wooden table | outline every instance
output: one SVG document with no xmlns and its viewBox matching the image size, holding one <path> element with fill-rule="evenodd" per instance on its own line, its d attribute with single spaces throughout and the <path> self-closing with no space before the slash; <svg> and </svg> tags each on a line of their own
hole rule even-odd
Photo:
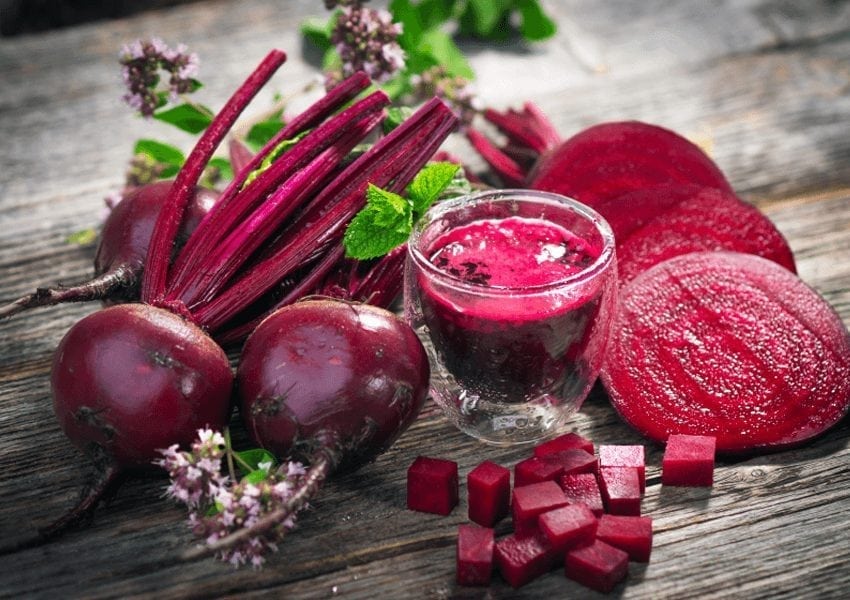
<svg viewBox="0 0 850 600">
<path fill-rule="evenodd" d="M 762 0 L 707 3 L 696 0 L 627 2 L 548 1 L 561 26 L 557 39 L 533 48 L 467 45 L 483 101 L 500 108 L 531 99 L 547 112 L 564 135 L 601 120 L 632 118 L 661 124 L 685 134 L 708 149 L 742 197 L 762 208 L 785 234 L 796 254 L 800 275 L 834 305 L 846 323 L 850 323 L 850 2 Z M 515 592 L 498 578 L 488 590 L 462 589 L 453 583 L 456 526 L 466 521 L 465 501 L 447 518 L 405 511 L 405 469 L 419 453 L 457 460 L 463 476 L 484 457 L 512 466 L 527 450 L 487 448 L 453 430 L 432 404 L 389 452 L 364 469 L 332 480 L 264 570 L 234 570 L 209 559 L 180 565 L 173 558 L 192 543 L 181 508 L 163 498 L 163 479 L 131 480 L 88 526 L 47 545 L 0 558 L 0 597 L 212 596 L 298 598 L 595 597 L 555 572 Z M 275 45 L 288 51 L 290 60 L 255 106 L 266 107 L 273 91 L 294 91 L 315 77 L 316 69 L 303 58 L 297 25 L 308 14 L 323 14 L 319 1 L 215 0 L 36 36 L 0 40 L 0 298 L 17 297 L 40 283 L 81 281 L 89 272 L 94 247 L 67 243 L 68 235 L 97 223 L 104 195 L 119 187 L 133 141 L 143 136 L 169 139 L 188 148 L 189 138 L 132 117 L 122 103 L 116 56 L 122 43 L 155 34 L 172 43 L 183 41 L 203 57 L 204 100 L 217 107 L 266 51 Z M 712 490 L 661 488 L 659 448 L 648 446 L 648 488 L 642 509 L 655 519 L 655 548 L 649 565 L 632 564 L 628 581 L 614 593 L 630 598 L 701 597 L 846 597 L 850 578 L 850 450 L 847 419 L 815 443 L 800 449 L 737 462 L 719 462 Z M 35 311 L 0 325 L 0 539 L 18 536 L 44 524 L 74 501 L 89 469 L 87 462 L 65 439 L 52 416 L 48 379 L 52 351 L 69 326 L 96 306 L 74 305 Z M 603 394 L 594 392 L 575 424 L 577 431 L 599 443 L 641 443 L 641 439 L 617 418 Z M 469 157 L 465 144 L 454 139 L 449 147 Z"/>
</svg>

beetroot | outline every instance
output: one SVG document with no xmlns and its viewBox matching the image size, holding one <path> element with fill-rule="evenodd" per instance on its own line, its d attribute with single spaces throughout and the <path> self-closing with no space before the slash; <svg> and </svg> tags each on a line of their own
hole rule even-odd
<svg viewBox="0 0 850 600">
<path fill-rule="evenodd" d="M 510 510 L 510 498 L 511 490 L 509 469 L 490 461 L 484 461 L 467 474 L 468 512 L 469 519 L 485 527 L 491 527 L 507 515 Z"/>
<path fill-rule="evenodd" d="M 628 572 L 628 554 L 623 551 L 597 539 L 593 544 L 572 550 L 567 553 L 565 561 L 565 573 L 568 578 L 597 591 L 606 593 L 612 591 L 617 584 L 625 578 Z"/>
<path fill-rule="evenodd" d="M 580 504 L 566 506 L 543 513 L 538 517 L 538 525 L 540 530 L 546 537 L 554 549 L 562 552 L 568 549 L 585 545 L 593 542 L 597 526 L 597 519 L 593 513 L 587 506 Z"/>
<path fill-rule="evenodd" d="M 754 207 L 744 202 L 728 191 L 692 185 L 674 184 L 636 190 L 622 195 L 601 200 L 595 207 L 611 225 L 617 244 L 618 273 L 621 285 L 628 282 L 641 272 L 656 264 L 674 256 L 699 251 L 727 250 L 755 254 L 773 261 L 795 273 L 796 267 L 792 252 L 785 239 L 768 218 Z"/>
<path fill-rule="evenodd" d="M 602 515 L 604 511 L 604 507 L 600 489 L 596 475 L 589 473 L 563 475 L 559 478 L 558 482 L 570 504 L 575 504 L 580 503 L 585 505 L 598 517 Z"/>
<path fill-rule="evenodd" d="M 637 469 L 641 493 L 645 492 L 645 454 L 643 445 L 599 445 L 599 466 L 603 468 L 606 467 L 631 467 Z"/>
<path fill-rule="evenodd" d="M 638 469 L 630 467 L 602 467 L 599 471 L 599 483 L 604 505 L 607 513 L 621 515 L 640 515 L 641 492 Z"/>
<path fill-rule="evenodd" d="M 456 565 L 456 580 L 459 585 L 470 586 L 487 586 L 490 582 L 493 568 L 494 548 L 494 533 L 493 529 L 471 524 L 460 524 L 458 530 Z"/>
<path fill-rule="evenodd" d="M 550 454 L 566 450 L 577 448 L 581 449 L 592 455 L 594 452 L 594 446 L 592 441 L 588 440 L 577 434 L 571 432 L 546 441 L 534 447 L 534 456 L 541 457 Z"/>
<path fill-rule="evenodd" d="M 31 308 L 54 305 L 59 303 L 101 300 L 112 302 L 135 301 L 139 299 L 139 283 L 143 269 L 143 265 L 156 220 L 171 188 L 172 181 L 160 181 L 139 187 L 127 192 L 122 199 L 110 212 L 102 227 L 94 261 L 94 276 L 91 280 L 71 286 L 61 286 L 54 288 L 39 288 L 34 292 L 0 307 L 0 318 L 8 317 Z M 196 186 L 190 201 L 177 243 L 182 243 L 193 231 L 218 198 L 217 192 Z"/>
<path fill-rule="evenodd" d="M 544 481 L 555 481 L 563 472 L 563 467 L 555 461 L 547 461 L 542 458 L 536 457 L 530 457 L 517 463 L 514 468 L 514 486 L 520 487 Z"/>
<path fill-rule="evenodd" d="M 538 532 L 530 535 L 524 535 L 512 534 L 498 540 L 495 545 L 495 561 L 502 576 L 512 587 L 517 588 L 544 574 L 555 567 L 558 561 L 559 553 L 553 549 L 543 534 Z"/>
<path fill-rule="evenodd" d="M 596 532 L 596 538 L 627 553 L 630 560 L 637 562 L 649 562 L 652 545 L 652 518 L 647 516 L 633 516 L 603 515 L 599 520 Z"/>
<path fill-rule="evenodd" d="M 622 289 L 620 308 L 612 328 L 612 336 L 601 377 L 613 404 L 623 419 L 647 437 L 663 444 L 671 433 L 716 436 L 718 452 L 735 453 L 774 450 L 800 444 L 826 431 L 841 419 L 850 405 L 850 336 L 840 318 L 830 306 L 791 272 L 768 260 L 748 254 L 713 252 L 684 254 L 654 266 Z"/>
<path fill-rule="evenodd" d="M 407 509 L 423 512 L 445 515 L 450 514 L 458 502 L 459 497 L 458 484 L 458 468 L 456 462 L 442 459 L 420 456 L 409 466 L 407 473 Z"/>
<path fill-rule="evenodd" d="M 580 448 L 573 448 L 545 455 L 542 460 L 559 465 L 562 469 L 561 474 L 596 473 L 598 470 L 598 460 L 596 456 Z"/>
<path fill-rule="evenodd" d="M 514 487 L 512 495 L 512 510 L 514 530 L 519 534 L 525 534 L 537 530 L 537 521 L 539 514 L 567 505 L 566 497 L 558 484 L 553 481 L 542 482 L 519 487 Z"/>
<path fill-rule="evenodd" d="M 712 486 L 716 441 L 713 436 L 700 436 L 681 434 L 671 434 L 668 438 L 662 462 L 662 481 L 663 485 L 680 486 Z"/>
</svg>

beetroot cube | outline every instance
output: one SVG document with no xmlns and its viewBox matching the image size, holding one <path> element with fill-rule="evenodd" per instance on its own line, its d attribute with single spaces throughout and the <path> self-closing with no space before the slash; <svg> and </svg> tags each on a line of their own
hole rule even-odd
<svg viewBox="0 0 850 600">
<path fill-rule="evenodd" d="M 715 437 L 707 436 L 676 434 L 671 434 L 668 439 L 662 462 L 662 481 L 663 485 L 680 486 L 704 486 L 709 487 L 713 485 L 713 474 L 716 443 Z"/>
<path fill-rule="evenodd" d="M 592 442 L 581 436 L 572 432 L 560 436 L 539 445 L 534 448 L 534 456 L 541 457 L 550 454 L 566 450 L 577 448 L 584 450 L 590 454 L 594 454 L 594 447 Z"/>
<path fill-rule="evenodd" d="M 600 518 L 596 534 L 597 539 L 626 552 L 632 561 L 641 562 L 648 562 L 650 557 L 652 544 L 652 517 L 640 516 L 630 516 L 604 515 Z"/>
<path fill-rule="evenodd" d="M 602 592 L 609 592 L 622 580 L 627 576 L 629 554 L 597 539 L 593 544 L 572 550 L 567 553 L 565 560 L 565 573 L 567 577 L 589 588 Z"/>
<path fill-rule="evenodd" d="M 600 469 L 599 483 L 605 507 L 608 513 L 619 515 L 640 515 L 640 504 L 641 498 L 639 478 L 637 469 L 629 467 L 605 467 Z"/>
<path fill-rule="evenodd" d="M 449 515 L 458 502 L 458 468 L 456 463 L 452 461 L 420 456 L 410 466 L 407 473 L 407 507 L 412 510 L 443 515 Z"/>
<path fill-rule="evenodd" d="M 513 534 L 499 540 L 495 543 L 495 561 L 502 576 L 512 587 L 517 588 L 548 572 L 558 564 L 559 553 L 554 550 L 541 533 L 523 536 Z"/>
<path fill-rule="evenodd" d="M 514 487 L 520 487 L 544 481 L 555 481 L 563 472 L 563 468 L 558 462 L 549 462 L 543 458 L 531 457 L 517 463 L 514 468 Z"/>
<path fill-rule="evenodd" d="M 562 469 L 562 474 L 595 473 L 598 471 L 598 460 L 593 454 L 589 453 L 582 449 L 574 448 L 545 455 L 541 460 L 555 464 L 560 465 Z"/>
<path fill-rule="evenodd" d="M 509 513 L 510 507 L 510 470 L 491 461 L 485 461 L 469 472 L 467 479 L 468 501 L 469 508 L 468 513 L 469 519 L 485 527 L 491 527 Z"/>
<path fill-rule="evenodd" d="M 562 489 L 570 504 L 576 504 L 580 503 L 585 505 L 598 517 L 602 515 L 604 511 L 604 506 L 596 475 L 589 473 L 576 474 L 562 475 L 558 482 Z"/>
<path fill-rule="evenodd" d="M 466 586 L 485 586 L 490 583 L 493 565 L 494 547 L 494 529 L 482 527 L 472 524 L 461 524 L 458 529 L 456 578 L 458 584 Z"/>
<path fill-rule="evenodd" d="M 542 514 L 538 517 L 538 525 L 540 530 L 546 537 L 554 549 L 561 551 L 592 543 L 597 529 L 597 519 L 591 510 L 583 504 L 565 506 Z"/>
<path fill-rule="evenodd" d="M 559 485 L 551 480 L 514 488 L 512 498 L 513 525 L 516 533 L 523 534 L 536 531 L 538 516 L 543 513 L 567 505 L 567 500 Z"/>
<path fill-rule="evenodd" d="M 645 453 L 643 445 L 599 445 L 599 467 L 632 467 L 638 469 L 638 475 L 642 494 L 645 490 Z"/>
</svg>

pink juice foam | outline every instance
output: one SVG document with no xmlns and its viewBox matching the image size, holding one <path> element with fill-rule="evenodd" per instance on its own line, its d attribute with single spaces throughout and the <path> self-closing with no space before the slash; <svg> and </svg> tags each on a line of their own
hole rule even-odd
<svg viewBox="0 0 850 600">
<path fill-rule="evenodd" d="M 435 345 L 458 380 L 497 379 L 509 394 L 537 395 L 563 392 L 562 386 L 576 384 L 576 376 L 584 370 L 585 354 L 600 305 L 601 291 L 598 286 L 571 285 L 572 281 L 597 260 L 602 250 L 601 243 L 595 244 L 558 225 L 540 219 L 510 217 L 477 221 L 451 230 L 432 243 L 429 254 L 430 262 L 438 269 L 463 285 L 461 291 L 420 280 L 422 311 Z"/>
</svg>

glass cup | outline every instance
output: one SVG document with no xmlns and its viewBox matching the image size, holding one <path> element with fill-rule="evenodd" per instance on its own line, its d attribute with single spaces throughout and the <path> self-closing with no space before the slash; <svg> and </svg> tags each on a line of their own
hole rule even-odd
<svg viewBox="0 0 850 600">
<path fill-rule="evenodd" d="M 616 264 L 613 233 L 601 215 L 574 200 L 556 194 L 527 190 L 497 190 L 478 193 L 437 203 L 418 221 L 408 243 L 404 296 L 405 317 L 419 335 L 429 353 L 432 368 L 431 395 L 454 425 L 482 441 L 499 445 L 536 442 L 564 431 L 571 416 L 579 410 L 599 372 L 616 301 Z M 480 234 L 482 222 L 496 228 L 510 225 L 518 244 L 479 246 L 475 260 L 438 257 L 465 256 L 454 251 L 456 242 L 473 239 Z M 557 229 L 575 242 L 560 247 L 525 240 L 519 222 Z M 532 265 L 550 261 L 570 262 L 565 271 L 553 271 L 553 276 L 519 273 L 520 284 L 512 274 L 498 271 L 530 259 Z"/>
</svg>

